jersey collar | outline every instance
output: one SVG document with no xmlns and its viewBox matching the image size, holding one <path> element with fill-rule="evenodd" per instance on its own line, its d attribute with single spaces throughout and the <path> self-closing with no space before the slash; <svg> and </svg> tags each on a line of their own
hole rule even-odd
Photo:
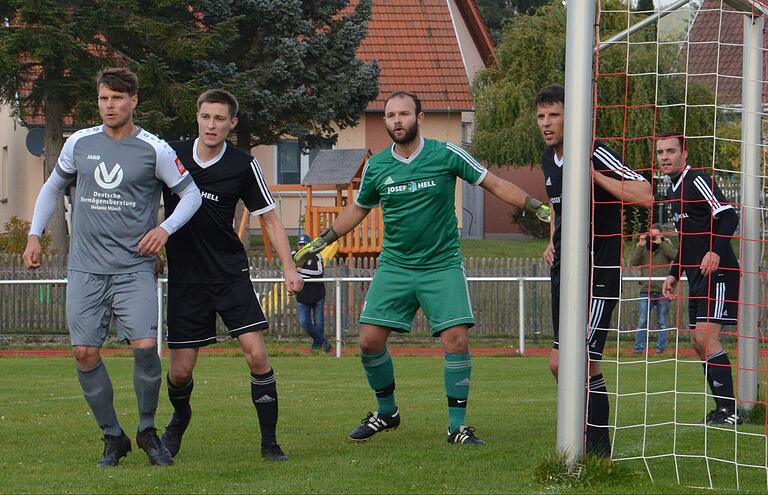
<svg viewBox="0 0 768 495">
<path fill-rule="evenodd" d="M 208 161 L 204 161 L 198 156 L 197 149 L 199 138 L 196 138 L 193 144 L 193 158 L 196 163 L 202 168 L 206 168 L 218 162 L 223 156 L 227 149 L 228 144 L 225 140 L 224 145 L 219 153 L 215 157 Z"/>
<path fill-rule="evenodd" d="M 422 150 L 425 142 L 423 137 L 420 137 L 420 142 L 419 146 L 411 156 L 407 158 L 403 157 L 395 152 L 395 144 L 393 143 L 391 147 L 391 153 L 393 157 L 397 160 L 406 164 L 408 164 L 415 160 Z"/>
<path fill-rule="evenodd" d="M 680 173 L 678 178 L 676 182 L 672 185 L 672 191 L 677 191 L 685 176 L 690 169 L 690 166 L 686 165 L 683 170 L 682 173 Z"/>
<path fill-rule="evenodd" d="M 558 157 L 556 153 L 553 148 L 553 159 L 555 164 L 560 168 L 562 168 L 564 161 L 564 156 L 559 158 Z"/>
</svg>

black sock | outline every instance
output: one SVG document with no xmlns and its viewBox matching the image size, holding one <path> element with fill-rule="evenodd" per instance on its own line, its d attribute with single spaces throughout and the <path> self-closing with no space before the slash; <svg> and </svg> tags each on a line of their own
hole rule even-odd
<svg viewBox="0 0 768 495">
<path fill-rule="evenodd" d="M 608 425 L 609 413 L 609 403 L 605 381 L 602 374 L 598 374 L 589 378 L 589 389 L 587 411 L 586 444 L 586 453 L 604 457 L 610 457 L 611 453 L 610 437 Z"/>
<path fill-rule="evenodd" d="M 190 403 L 191 395 L 194 385 L 193 378 L 190 378 L 188 382 L 178 387 L 173 384 L 168 375 L 167 380 L 168 396 L 170 401 L 174 408 L 174 417 L 178 420 L 186 424 L 188 424 L 191 419 L 192 412 Z"/>
<path fill-rule="evenodd" d="M 710 389 L 715 398 L 715 403 L 718 408 L 726 408 L 731 412 L 735 411 L 735 406 L 731 365 L 729 359 L 724 349 L 707 357 L 705 368 Z"/>
<path fill-rule="evenodd" d="M 278 399 L 276 385 L 276 381 L 273 370 L 271 368 L 266 374 L 257 374 L 251 373 L 251 390 L 252 400 L 258 415 L 261 434 L 261 439 L 262 447 L 276 442 L 276 426 L 278 418 Z"/>
</svg>

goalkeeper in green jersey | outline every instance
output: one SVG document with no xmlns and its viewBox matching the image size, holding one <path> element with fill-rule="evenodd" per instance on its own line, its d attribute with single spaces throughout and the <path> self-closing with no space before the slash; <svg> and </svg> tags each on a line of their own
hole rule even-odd
<svg viewBox="0 0 768 495">
<path fill-rule="evenodd" d="M 395 399 L 395 384 L 393 362 L 387 350 L 387 341 L 391 332 L 408 333 L 417 309 L 421 307 L 433 335 L 440 338 L 444 351 L 444 376 L 449 418 L 448 444 L 485 444 L 464 421 L 469 394 L 471 367 L 467 330 L 475 325 L 461 255 L 454 200 L 457 177 L 473 185 L 479 185 L 509 204 L 524 209 L 545 222 L 549 222 L 549 207 L 528 195 L 515 185 L 492 174 L 460 146 L 421 137 L 419 129 L 425 118 L 418 96 L 404 92 L 396 92 L 389 97 L 385 106 L 385 125 L 394 144 L 370 158 L 364 169 L 359 192 L 354 202 L 344 209 L 331 226 L 293 257 L 299 267 L 307 258 L 350 231 L 366 217 L 371 209 L 381 204 L 384 226 L 384 239 L 379 265 L 367 294 L 361 316 L 360 347 L 362 364 L 370 386 L 375 391 L 377 406 L 348 437 L 354 441 L 364 441 L 381 431 L 398 428 L 401 418 Z"/>
</svg>

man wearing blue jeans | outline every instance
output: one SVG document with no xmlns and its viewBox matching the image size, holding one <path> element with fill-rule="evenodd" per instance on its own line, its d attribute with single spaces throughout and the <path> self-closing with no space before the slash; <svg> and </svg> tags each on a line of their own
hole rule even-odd
<svg viewBox="0 0 768 495">
<path fill-rule="evenodd" d="M 296 296 L 298 307 L 298 317 L 300 325 L 312 339 L 312 351 L 316 352 L 323 351 L 330 352 L 332 348 L 331 343 L 327 341 L 324 335 L 324 319 L 323 312 L 325 293 L 324 283 L 306 283 L 303 290 Z M 309 257 L 303 265 L 296 269 L 304 279 L 322 278 L 324 274 L 324 267 L 322 257 L 319 253 Z M 299 250 L 311 241 L 309 236 L 304 234 L 299 237 L 297 244 Z"/>
<path fill-rule="evenodd" d="M 664 296 L 661 289 L 662 281 L 642 280 L 640 296 L 638 307 L 638 323 L 635 344 L 635 353 L 641 353 L 646 349 L 648 322 L 655 306 L 658 326 L 656 349 L 656 354 L 662 354 L 666 349 L 668 321 L 669 299 Z M 659 224 L 654 224 L 651 229 L 650 235 L 642 235 L 630 260 L 629 266 L 638 266 L 642 268 L 644 277 L 663 277 L 671 264 L 677 257 L 677 251 L 669 240 L 663 237 Z"/>
</svg>

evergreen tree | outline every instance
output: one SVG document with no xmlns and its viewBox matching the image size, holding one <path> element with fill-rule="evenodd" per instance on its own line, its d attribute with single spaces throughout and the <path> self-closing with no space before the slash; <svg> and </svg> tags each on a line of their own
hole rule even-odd
<svg viewBox="0 0 768 495">
<path fill-rule="evenodd" d="M 203 86 L 223 87 L 237 95 L 241 105 L 238 125 L 235 129 L 238 147 L 249 150 L 251 146 L 278 143 L 284 135 L 296 137 L 304 149 L 323 144 L 334 144 L 339 130 L 356 124 L 369 102 L 377 97 L 379 68 L 375 62 L 364 62 L 356 57 L 356 50 L 366 35 L 372 0 L 362 0 L 352 9 L 349 0 L 258 2 L 209 0 L 199 2 L 202 13 L 201 22 L 204 26 L 215 26 L 222 22 L 234 22 L 235 31 L 221 51 L 201 64 L 198 83 Z"/>
</svg>

